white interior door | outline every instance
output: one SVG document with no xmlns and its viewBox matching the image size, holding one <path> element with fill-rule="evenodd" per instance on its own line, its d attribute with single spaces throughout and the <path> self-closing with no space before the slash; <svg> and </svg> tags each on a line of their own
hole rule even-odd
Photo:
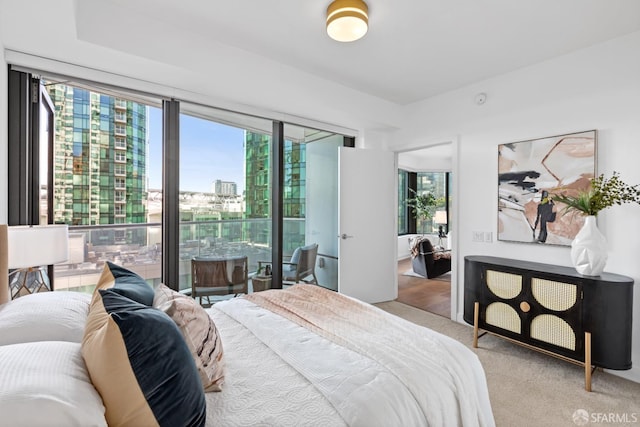
<svg viewBox="0 0 640 427">
<path fill-rule="evenodd" d="M 339 246 L 338 291 L 345 294 L 370 303 L 393 300 L 397 297 L 396 255 L 397 247 L 397 200 L 396 182 L 397 178 L 394 152 L 340 147 L 339 156 Z"/>
</svg>

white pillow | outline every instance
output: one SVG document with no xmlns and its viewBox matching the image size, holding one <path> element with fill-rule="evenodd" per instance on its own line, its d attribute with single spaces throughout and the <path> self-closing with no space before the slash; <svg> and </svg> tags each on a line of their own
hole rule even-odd
<svg viewBox="0 0 640 427">
<path fill-rule="evenodd" d="M 62 426 L 107 426 L 102 400 L 90 381 L 81 353 L 81 344 L 61 341 L 44 341 L 0 346 L 0 412 L 2 425 L 15 427 Z"/>
<path fill-rule="evenodd" d="M 91 295 L 82 293 L 61 291 L 62 292 L 44 292 L 24 296 L 0 305 L 0 345 L 40 341 L 60 341 L 81 342 L 91 299 Z"/>
</svg>

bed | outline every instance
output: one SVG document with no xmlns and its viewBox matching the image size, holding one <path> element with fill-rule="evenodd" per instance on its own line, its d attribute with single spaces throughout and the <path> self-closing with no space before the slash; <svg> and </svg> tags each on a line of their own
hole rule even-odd
<svg viewBox="0 0 640 427">
<path fill-rule="evenodd" d="M 394 316 L 375 307 L 314 285 L 298 284 L 286 290 L 270 290 L 223 301 L 205 310 L 189 298 L 163 287 L 152 290 L 152 297 L 126 270 L 113 266 L 94 295 L 56 292 L 23 297 L 0 307 L 0 361 L 3 365 L 0 381 L 0 412 L 6 425 L 49 425 L 86 426 L 123 425 L 296 426 L 494 426 L 484 372 L 475 354 L 457 341 Z M 33 324 L 52 318 L 60 320 L 37 328 Z M 150 327 L 143 326 L 151 319 Z"/>
</svg>

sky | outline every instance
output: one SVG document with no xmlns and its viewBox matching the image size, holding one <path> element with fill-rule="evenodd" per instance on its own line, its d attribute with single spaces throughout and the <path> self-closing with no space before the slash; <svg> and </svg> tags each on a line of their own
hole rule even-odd
<svg viewBox="0 0 640 427">
<path fill-rule="evenodd" d="M 180 119 L 180 191 L 191 191 L 212 192 L 212 184 L 216 179 L 235 182 L 238 188 L 238 194 L 242 194 L 244 187 L 244 130 L 187 115 L 181 114 Z M 149 189 L 162 189 L 162 112 L 160 108 L 149 107 L 149 156 L 148 163 Z"/>
</svg>

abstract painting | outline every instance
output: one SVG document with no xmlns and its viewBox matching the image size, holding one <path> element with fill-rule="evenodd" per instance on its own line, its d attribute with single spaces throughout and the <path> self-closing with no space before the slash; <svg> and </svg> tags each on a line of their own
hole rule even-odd
<svg viewBox="0 0 640 427">
<path fill-rule="evenodd" d="M 596 130 L 582 132 L 498 145 L 498 240 L 556 245 L 570 245 L 573 239 L 583 225 L 584 219 L 581 215 L 563 213 L 564 205 L 553 200 L 553 194 L 571 194 L 589 187 L 590 181 L 595 175 L 596 143 Z"/>
</svg>

